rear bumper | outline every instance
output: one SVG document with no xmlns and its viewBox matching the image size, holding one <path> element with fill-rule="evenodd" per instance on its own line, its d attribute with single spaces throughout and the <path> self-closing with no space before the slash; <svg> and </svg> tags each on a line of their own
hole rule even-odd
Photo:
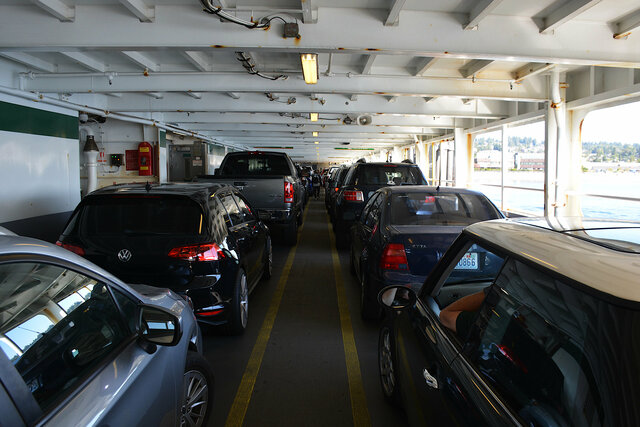
<svg viewBox="0 0 640 427">
<path fill-rule="evenodd" d="M 409 273 L 391 272 L 384 272 L 381 277 L 375 276 L 371 276 L 370 279 L 371 290 L 377 295 L 378 292 L 385 287 L 395 285 L 400 285 L 409 287 L 416 292 L 419 292 L 426 278 L 426 276 L 413 275 Z"/>
<path fill-rule="evenodd" d="M 296 219 L 295 214 L 293 209 L 273 210 L 262 209 L 258 211 L 258 215 L 261 220 L 269 225 L 283 225 L 287 224 Z"/>
</svg>

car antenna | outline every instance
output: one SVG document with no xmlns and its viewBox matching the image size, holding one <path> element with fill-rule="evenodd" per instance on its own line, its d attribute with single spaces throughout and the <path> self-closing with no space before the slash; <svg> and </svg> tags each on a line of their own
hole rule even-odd
<svg viewBox="0 0 640 427">
<path fill-rule="evenodd" d="M 147 192 L 151 192 L 150 191 L 152 188 L 151 184 L 147 181 L 146 186 L 145 184 L 145 189 Z"/>
</svg>

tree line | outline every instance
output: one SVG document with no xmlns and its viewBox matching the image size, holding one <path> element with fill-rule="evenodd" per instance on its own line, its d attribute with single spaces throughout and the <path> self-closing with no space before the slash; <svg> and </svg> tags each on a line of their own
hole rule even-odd
<svg viewBox="0 0 640 427">
<path fill-rule="evenodd" d="M 618 142 L 600 142 L 582 142 L 582 148 L 583 158 L 588 161 L 593 162 L 640 162 L 640 143 L 631 144 Z M 509 152 L 514 153 L 535 153 L 544 151 L 544 141 L 529 137 L 517 137 L 511 136 L 508 138 Z M 492 150 L 501 150 L 501 141 L 494 138 L 488 138 L 476 137 L 474 140 L 475 151 Z"/>
</svg>

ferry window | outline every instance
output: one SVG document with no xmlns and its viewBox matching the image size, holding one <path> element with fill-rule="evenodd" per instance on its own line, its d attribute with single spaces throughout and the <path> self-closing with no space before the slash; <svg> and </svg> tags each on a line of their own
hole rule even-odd
<svg viewBox="0 0 640 427">
<path fill-rule="evenodd" d="M 638 191 L 640 187 L 640 139 L 638 135 L 637 123 L 640 116 L 640 102 L 596 110 L 587 114 L 582 125 L 582 190 L 581 205 L 583 216 L 637 220 L 640 207 L 640 197 Z M 619 200 L 609 196 L 620 197 Z"/>
</svg>

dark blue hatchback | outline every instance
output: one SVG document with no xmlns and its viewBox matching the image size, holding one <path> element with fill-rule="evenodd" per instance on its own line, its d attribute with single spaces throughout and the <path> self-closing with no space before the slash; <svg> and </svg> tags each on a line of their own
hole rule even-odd
<svg viewBox="0 0 640 427">
<path fill-rule="evenodd" d="M 418 291 L 427 275 L 465 226 L 481 221 L 502 218 L 502 214 L 488 198 L 479 192 L 460 188 L 419 186 L 384 187 L 371 195 L 360 216 L 351 229 L 351 270 L 357 277 L 361 286 L 361 314 L 364 319 L 379 318 L 380 309 L 376 299 L 379 290 L 386 286 L 397 284 L 407 285 Z M 477 259 L 464 260 L 472 268 Z"/>
</svg>

